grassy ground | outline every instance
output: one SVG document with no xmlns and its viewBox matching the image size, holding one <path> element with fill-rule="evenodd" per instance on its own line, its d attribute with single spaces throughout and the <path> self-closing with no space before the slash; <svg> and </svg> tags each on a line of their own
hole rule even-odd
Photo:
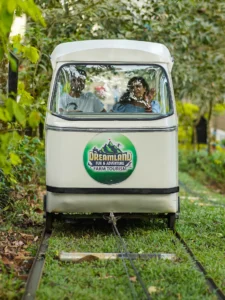
<svg viewBox="0 0 225 300">
<path fill-rule="evenodd" d="M 82 226 L 57 223 L 50 242 L 43 278 L 36 299 L 132 299 L 131 284 L 137 299 L 146 299 L 135 275 L 128 264 L 130 276 L 127 276 L 121 260 L 113 261 L 84 261 L 80 263 L 67 263 L 58 261 L 58 255 L 61 251 L 100 252 L 119 252 L 117 241 L 111 231 L 110 225 L 104 222 Z M 184 249 L 166 227 L 162 220 L 147 222 L 138 222 L 130 221 L 126 223 L 119 221 L 118 226 L 128 246 L 130 252 L 143 253 L 173 253 L 177 256 L 175 261 L 152 259 L 148 261 L 138 260 L 134 262 L 151 294 L 152 299 L 216 299 L 216 296 L 210 293 L 203 277 L 195 268 L 194 264 L 189 258 Z M 219 204 L 225 204 L 224 198 L 219 194 L 210 191 L 186 174 L 181 172 L 180 180 L 193 191 L 197 190 L 199 198 L 187 194 L 181 187 L 181 215 L 177 225 L 177 229 L 188 243 L 196 256 L 206 267 L 209 274 L 225 292 L 225 263 L 224 259 L 225 247 L 224 240 L 225 236 L 224 207 Z"/>
<path fill-rule="evenodd" d="M 27 187 L 14 195 L 14 201 L 10 203 L 4 209 L 0 211 L 0 299 L 21 299 L 24 289 L 24 285 L 26 280 L 36 252 L 39 243 L 39 239 L 43 226 L 43 220 L 41 207 L 42 207 L 41 198 L 34 195 L 34 186 L 27 186 Z M 35 189 L 35 193 L 37 193 L 37 186 Z"/>
<path fill-rule="evenodd" d="M 193 251 L 197 259 L 201 261 L 201 263 L 205 265 L 208 273 L 216 282 L 225 293 L 225 262 L 224 258 L 225 252 L 225 196 L 211 191 L 194 180 L 185 173 L 180 173 L 180 180 L 186 184 L 191 189 L 200 195 L 198 200 L 196 196 L 193 198 L 182 189 L 180 194 L 182 198 L 182 216 L 178 224 L 177 228 Z"/>
<path fill-rule="evenodd" d="M 81 225 L 75 224 L 55 223 L 55 228 L 49 246 L 43 277 L 36 298 L 40 300 L 49 299 L 129 299 L 146 299 L 145 295 L 142 290 L 135 274 L 128 263 L 129 276 L 128 277 L 121 260 L 111 261 L 85 260 L 81 263 L 67 263 L 59 261 L 58 256 L 61 251 L 122 252 L 118 246 L 118 242 L 112 232 L 110 224 L 103 220 L 94 223 Z M 118 221 L 118 227 L 131 252 L 142 253 L 174 253 L 176 257 L 175 261 L 151 259 L 147 261 L 135 259 L 134 264 L 138 269 L 147 288 L 151 292 L 151 299 L 216 299 L 216 296 L 211 294 L 202 275 L 198 272 L 183 247 L 176 239 L 171 231 L 167 229 L 163 220 L 151 220 L 150 222 L 138 221 Z M 224 258 L 225 250 L 225 206 L 224 195 L 213 192 L 185 173 L 180 173 L 180 179 L 189 190 L 188 194 L 182 187 L 180 192 L 181 200 L 181 211 L 180 218 L 177 223 L 177 229 L 193 251 L 195 255 L 206 268 L 209 275 L 214 279 L 221 289 L 225 292 L 225 262 Z M 21 299 L 25 281 L 31 264 L 37 248 L 43 223 L 41 212 L 41 201 L 30 197 L 29 201 L 20 199 L 14 204 L 15 212 L 8 210 L 0 214 L 0 299 Z"/>
<path fill-rule="evenodd" d="M 60 262 L 57 258 L 59 251 L 111 252 L 118 251 L 118 245 L 114 236 L 111 232 L 110 225 L 100 222 L 94 226 L 76 227 L 66 226 L 62 224 L 58 224 L 53 236 L 50 241 L 50 245 L 45 268 L 44 275 L 38 294 L 37 299 L 133 299 L 129 287 L 129 281 L 134 286 L 137 295 L 135 299 L 146 299 L 142 291 L 135 275 L 129 266 L 130 277 L 127 277 L 121 260 L 113 261 L 85 261 L 79 264 Z M 165 297 L 173 299 L 214 299 L 210 295 L 202 277 L 193 267 L 193 265 L 181 245 L 177 242 L 172 233 L 165 228 L 164 224 L 155 222 L 148 224 L 130 222 L 126 224 L 118 224 L 131 252 L 153 253 L 158 252 L 175 253 L 177 258 L 174 262 L 154 259 L 148 261 L 138 260 L 134 262 L 137 268 L 141 271 L 141 275 L 147 287 L 154 290 L 154 294 L 157 299 L 165 299 Z"/>
</svg>

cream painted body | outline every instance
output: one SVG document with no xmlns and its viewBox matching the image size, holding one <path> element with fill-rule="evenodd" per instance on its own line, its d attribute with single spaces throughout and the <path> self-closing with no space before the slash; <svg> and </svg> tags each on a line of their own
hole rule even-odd
<svg viewBox="0 0 225 300">
<path fill-rule="evenodd" d="M 105 195 L 101 194 L 87 195 L 89 194 L 59 194 L 48 192 L 47 197 L 48 197 L 47 208 L 47 212 L 53 212 L 60 213 L 58 212 L 71 213 L 105 213 L 109 212 L 120 213 L 167 213 L 172 212 L 174 213 L 178 211 L 178 195 L 177 193 L 166 195 L 132 195 L 116 194 L 118 195 L 109 194 Z"/>
<path fill-rule="evenodd" d="M 178 186 L 178 176 L 177 139 L 176 120 L 174 116 L 158 120 L 129 122 L 129 121 L 75 121 L 58 120 L 57 126 L 47 130 L 46 137 L 46 157 L 47 173 L 46 177 L 48 186 L 64 188 L 118 188 L 144 188 L 169 188 Z M 108 185 L 100 183 L 91 178 L 86 171 L 83 162 L 83 152 L 88 142 L 103 129 L 109 132 L 109 138 L 113 127 L 115 132 L 119 132 L 125 135 L 132 141 L 137 153 L 137 164 L 135 169 L 129 178 L 119 184 Z M 59 194 L 48 192 L 48 196 L 47 211 L 52 212 L 143 212 L 176 212 L 178 209 L 178 197 L 177 193 L 165 195 L 147 195 L 101 194 Z M 54 120 L 59 118 L 50 115 L 47 117 L 48 125 L 55 124 Z M 138 131 L 144 128 L 146 131 L 142 132 Z M 95 130 L 95 132 L 88 131 L 88 129 Z M 130 132 L 126 132 L 129 128 Z"/>
<path fill-rule="evenodd" d="M 47 192 L 47 203 L 46 212 L 53 212 L 82 213 L 91 212 L 95 213 L 114 212 L 141 213 L 174 213 L 178 211 L 178 193 L 156 195 L 152 194 L 145 195 L 141 194 L 124 194 L 122 189 L 131 188 L 172 188 L 178 186 L 178 159 L 177 136 L 177 121 L 171 76 L 173 61 L 167 48 L 162 44 L 122 40 L 115 40 L 99 41 L 95 40 L 69 43 L 62 44 L 56 47 L 51 56 L 53 73 L 49 96 L 48 109 L 50 109 L 51 96 L 53 92 L 54 82 L 58 71 L 61 66 L 68 63 L 96 63 L 145 64 L 156 64 L 163 67 L 168 76 L 174 109 L 173 115 L 156 120 L 113 120 L 114 116 L 108 116 L 108 120 L 82 120 L 82 116 L 74 120 L 66 120 L 48 113 L 46 117 L 46 186 L 61 188 L 96 188 L 121 189 L 121 194 L 68 194 Z M 119 132 L 129 138 L 137 151 L 137 162 L 136 167 L 130 177 L 120 183 L 109 185 L 97 182 L 88 175 L 83 164 L 83 152 L 88 142 L 97 134 L 102 132 L 112 132 Z"/>
<path fill-rule="evenodd" d="M 71 132 L 48 130 L 47 133 L 46 161 L 47 165 L 47 185 L 52 187 L 75 188 L 151 188 L 168 188 L 177 186 L 177 173 L 171 171 L 177 167 L 176 138 L 176 131 L 166 132 L 120 132 L 132 141 L 137 153 L 137 164 L 135 170 L 129 178 L 119 184 L 108 185 L 100 183 L 91 178 L 86 171 L 83 162 L 83 152 L 88 142 L 98 133 L 92 132 Z"/>
</svg>

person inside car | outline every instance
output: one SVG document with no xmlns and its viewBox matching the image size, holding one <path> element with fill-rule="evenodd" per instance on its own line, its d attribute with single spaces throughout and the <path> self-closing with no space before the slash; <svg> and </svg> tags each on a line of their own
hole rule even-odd
<svg viewBox="0 0 225 300">
<path fill-rule="evenodd" d="M 69 93 L 63 93 L 60 99 L 59 111 L 63 114 L 72 113 L 78 112 L 93 113 L 105 112 L 104 105 L 103 104 L 95 94 L 91 92 L 88 92 L 84 93 L 83 91 L 85 87 L 86 79 L 87 76 L 85 71 L 77 69 L 72 75 L 70 85 L 70 89 Z"/>
<path fill-rule="evenodd" d="M 152 103 L 149 99 L 149 95 L 150 91 L 149 86 L 145 79 L 143 77 L 139 76 L 135 76 L 130 79 L 127 86 L 127 91 L 123 94 L 119 100 L 119 102 L 114 105 L 112 111 L 115 112 L 119 112 L 124 113 L 129 112 L 133 113 L 152 112 L 156 112 L 156 113 L 160 112 L 160 110 L 159 103 L 155 101 L 155 102 Z"/>
</svg>

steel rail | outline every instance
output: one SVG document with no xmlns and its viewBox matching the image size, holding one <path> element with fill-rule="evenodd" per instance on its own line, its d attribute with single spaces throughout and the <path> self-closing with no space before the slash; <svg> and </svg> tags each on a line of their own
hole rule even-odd
<svg viewBox="0 0 225 300">
<path fill-rule="evenodd" d="M 38 288 L 41 279 L 45 261 L 45 253 L 47 252 L 48 246 L 48 241 L 51 236 L 51 233 L 46 232 L 45 228 L 42 233 L 41 242 L 38 250 L 31 268 L 29 273 L 27 282 L 25 287 L 25 291 L 23 295 L 22 300 L 31 300 L 35 299 L 35 294 Z"/>
<path fill-rule="evenodd" d="M 194 262 L 198 270 L 203 274 L 208 285 L 211 291 L 211 292 L 215 292 L 216 295 L 219 300 L 225 300 L 225 295 L 221 289 L 219 288 L 211 277 L 209 277 L 207 272 L 203 265 L 197 260 L 194 254 L 187 244 L 181 236 L 177 231 L 174 231 L 174 234 L 183 245 L 189 255 Z M 205 201 L 213 204 L 216 206 L 225 207 L 225 204 L 215 201 L 213 201 L 209 199 L 205 196 L 190 189 L 186 184 L 181 181 L 179 181 L 179 185 L 187 192 L 194 196 L 201 198 Z"/>
<path fill-rule="evenodd" d="M 222 291 L 216 284 L 212 278 L 210 277 L 209 276 L 206 270 L 199 260 L 197 260 L 193 252 L 178 232 L 175 229 L 174 233 L 176 237 L 184 247 L 189 256 L 195 264 L 196 267 L 199 272 L 202 273 L 211 292 L 216 294 L 218 300 L 225 300 L 225 295 Z"/>
<path fill-rule="evenodd" d="M 129 285 L 133 299 L 133 300 L 137 300 L 138 298 L 137 299 L 137 294 L 135 288 L 131 282 L 130 279 L 130 277 L 128 269 L 127 264 L 124 258 L 122 258 L 122 260 L 123 266 L 127 276 Z M 115 230 L 113 226 L 112 224 L 112 226 L 113 232 L 115 236 L 116 238 L 117 236 Z M 120 249 L 122 248 L 123 252 L 125 250 L 121 247 L 121 243 L 119 246 L 119 250 Z"/>
<path fill-rule="evenodd" d="M 113 230 L 116 236 L 119 238 L 120 242 L 120 246 L 123 250 L 124 254 L 126 255 L 129 260 L 133 270 L 141 286 L 143 291 L 145 294 L 147 300 L 151 300 L 151 298 L 149 293 L 142 279 L 140 274 L 134 264 L 131 257 L 130 258 L 130 253 L 127 249 L 127 247 L 122 237 L 121 236 L 116 224 L 117 218 L 118 217 L 115 217 L 113 213 L 110 213 L 109 222 L 112 224 Z M 128 270 L 126 264 L 123 257 L 123 262 L 125 265 L 125 270 L 128 276 Z M 131 291 L 132 289 L 133 297 L 135 295 L 133 291 L 133 286 L 131 286 Z"/>
<path fill-rule="evenodd" d="M 41 241 L 40 245 L 33 263 L 29 273 L 28 279 L 25 287 L 25 291 L 23 295 L 22 300 L 31 300 L 35 299 L 35 295 L 39 285 L 42 276 L 45 260 L 45 255 L 47 251 L 49 238 L 51 237 L 51 233 L 49 233 L 44 229 L 42 234 Z M 208 286 L 211 292 L 216 296 L 218 300 L 225 300 L 225 295 L 221 289 L 217 285 L 214 281 L 208 274 L 205 268 L 199 260 L 195 256 L 193 252 L 188 245 L 185 240 L 181 237 L 180 233 L 174 230 L 174 235 L 184 247 L 187 253 L 194 263 L 198 271 L 203 275 Z M 112 225 L 113 233 L 114 231 L 115 236 L 119 239 L 120 243 L 119 247 L 123 250 L 123 254 L 122 259 L 126 273 L 129 280 L 129 274 L 125 259 L 128 258 L 134 272 L 141 286 L 144 293 L 145 293 L 146 299 L 150 300 L 151 297 L 142 279 L 140 274 L 134 264 L 132 260 L 134 259 L 131 254 L 127 249 L 126 244 L 121 235 L 117 227 L 116 222 L 119 217 L 115 217 L 111 212 L 110 217 L 107 218 Z M 129 282 L 132 294 L 134 299 L 137 299 L 136 291 L 130 281 Z"/>
</svg>

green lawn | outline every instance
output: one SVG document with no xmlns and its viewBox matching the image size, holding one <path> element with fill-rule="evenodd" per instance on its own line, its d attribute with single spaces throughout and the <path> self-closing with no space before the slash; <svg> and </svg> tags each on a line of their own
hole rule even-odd
<svg viewBox="0 0 225 300">
<path fill-rule="evenodd" d="M 111 261 L 85 261 L 81 263 L 59 262 L 58 255 L 61 251 L 100 252 L 119 252 L 118 241 L 113 234 L 108 223 L 103 221 L 93 225 L 75 225 L 59 223 L 55 224 L 55 228 L 50 243 L 43 277 L 36 299 L 132 299 L 132 295 L 138 299 L 145 299 L 145 295 L 140 286 L 128 262 L 127 261 L 130 277 L 127 276 L 121 260 Z M 139 260 L 133 262 L 138 269 L 146 286 L 151 292 L 152 299 L 216 299 L 216 296 L 211 294 L 202 275 L 196 269 L 194 264 L 190 259 L 182 245 L 176 239 L 171 231 L 167 229 L 163 220 L 151 220 L 150 222 L 138 221 L 132 221 L 126 222 L 118 221 L 118 226 L 128 246 L 129 252 L 142 253 L 173 253 L 177 256 L 175 261 L 151 259 L 147 261 Z M 181 211 L 180 218 L 177 224 L 177 229 L 188 243 L 196 256 L 205 266 L 209 274 L 225 292 L 225 262 L 224 258 L 225 248 L 224 244 L 225 232 L 224 214 L 225 208 L 217 205 L 225 202 L 221 195 L 211 192 L 185 173 L 181 173 L 180 178 L 189 188 L 198 192 L 203 198 L 196 199 L 196 195 L 191 197 L 181 187 Z M 210 200 L 214 198 L 215 205 L 211 204 Z M 131 291 L 130 283 L 135 290 Z"/>
<path fill-rule="evenodd" d="M 95 223 L 79 225 L 55 222 L 53 234 L 49 242 L 49 249 L 43 275 L 37 295 L 37 300 L 52 299 L 110 299 L 147 299 L 128 261 L 127 262 L 129 276 L 127 276 L 122 260 L 104 261 L 91 260 L 80 263 L 69 263 L 59 261 L 58 256 L 61 251 L 100 252 L 122 252 L 109 224 L 103 220 Z M 175 261 L 152 259 L 147 261 L 135 259 L 134 263 L 140 273 L 144 283 L 151 294 L 151 299 L 191 299 L 195 300 L 202 299 L 217 299 L 209 290 L 202 275 L 197 270 L 183 247 L 178 241 L 170 230 L 166 228 L 165 220 L 156 220 L 147 221 L 131 221 L 127 222 L 119 220 L 117 224 L 130 252 L 141 253 L 174 253 L 176 257 Z M 177 223 L 177 229 L 190 247 L 199 261 L 204 265 L 208 273 L 215 281 L 220 288 L 225 292 L 225 200 L 223 195 L 213 192 L 185 173 L 180 173 L 180 180 L 193 194 L 187 193 L 182 186 L 180 193 L 181 203 L 181 209 L 180 218 Z M 14 205 L 14 212 L 5 211 L 0 217 L 0 248 L 2 257 L 0 261 L 0 299 L 21 299 L 27 274 L 29 269 L 23 265 L 26 259 L 16 261 L 15 257 L 22 256 L 28 257 L 34 256 L 39 242 L 37 238 L 40 234 L 43 224 L 42 216 L 40 212 L 41 202 L 34 202 L 28 206 L 26 200 L 18 200 Z"/>
<path fill-rule="evenodd" d="M 196 190 L 198 194 L 202 195 L 199 199 L 191 198 L 182 188 L 180 195 L 182 199 L 182 210 L 181 217 L 176 228 L 181 234 L 193 251 L 196 257 L 206 268 L 208 273 L 225 293 L 225 217 L 225 196 L 211 191 L 194 180 L 185 173 L 180 173 L 180 180 L 186 183 L 191 189 Z"/>
</svg>

